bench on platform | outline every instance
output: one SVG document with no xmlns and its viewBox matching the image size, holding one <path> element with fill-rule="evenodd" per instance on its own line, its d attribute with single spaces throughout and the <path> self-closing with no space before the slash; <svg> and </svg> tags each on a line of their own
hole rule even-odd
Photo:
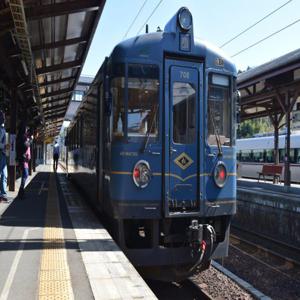
<svg viewBox="0 0 300 300">
<path fill-rule="evenodd" d="M 263 165 L 262 170 L 263 171 L 257 173 L 259 174 L 258 181 L 259 182 L 261 175 L 265 181 L 265 176 L 273 176 L 273 183 L 275 183 L 275 181 L 277 178 L 279 183 L 283 167 L 282 165 Z"/>
</svg>

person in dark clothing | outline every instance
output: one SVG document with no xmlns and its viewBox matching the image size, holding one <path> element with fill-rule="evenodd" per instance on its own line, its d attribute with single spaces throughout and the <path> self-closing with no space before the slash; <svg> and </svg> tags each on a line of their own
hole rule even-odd
<svg viewBox="0 0 300 300">
<path fill-rule="evenodd" d="M 24 194 L 25 184 L 29 174 L 29 162 L 31 158 L 30 147 L 30 141 L 28 133 L 28 129 L 23 122 L 20 126 L 18 133 L 16 146 L 17 148 L 17 158 L 21 175 L 22 176 L 21 180 L 21 184 L 19 189 L 18 196 L 19 200 L 24 198 Z"/>
<path fill-rule="evenodd" d="M 58 141 L 56 140 L 54 145 L 53 148 L 53 168 L 56 173 L 57 170 L 58 163 L 60 152 L 60 150 Z"/>
</svg>

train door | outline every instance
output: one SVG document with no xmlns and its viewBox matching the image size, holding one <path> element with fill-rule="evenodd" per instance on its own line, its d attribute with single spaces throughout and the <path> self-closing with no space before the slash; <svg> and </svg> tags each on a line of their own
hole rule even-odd
<svg viewBox="0 0 300 300">
<path fill-rule="evenodd" d="M 200 126 L 200 76 L 202 68 L 201 64 L 192 62 L 173 60 L 166 60 L 165 69 L 165 101 L 166 108 L 166 116 L 165 149 L 165 212 L 167 216 L 186 214 L 198 214 L 200 205 L 199 201 L 200 179 L 200 144 L 199 142 L 201 129 Z"/>
</svg>

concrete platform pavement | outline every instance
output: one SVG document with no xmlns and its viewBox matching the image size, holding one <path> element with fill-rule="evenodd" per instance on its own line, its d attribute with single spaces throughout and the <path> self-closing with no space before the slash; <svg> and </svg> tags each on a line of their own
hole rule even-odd
<svg viewBox="0 0 300 300">
<path fill-rule="evenodd" d="M 116 244 L 106 230 L 92 212 L 85 204 L 76 190 L 70 183 L 63 172 L 58 175 L 58 179 L 65 199 L 78 243 L 87 274 L 95 299 L 157 299 L 153 293 L 142 278 L 129 261 L 125 255 Z"/>
<path fill-rule="evenodd" d="M 0 300 L 11 299 L 123 299 L 155 299 L 154 295 L 124 255 L 115 244 L 106 231 L 85 205 L 76 192 L 69 185 L 62 174 L 52 174 L 50 166 L 41 166 L 31 179 L 26 188 L 26 198 L 22 200 L 13 200 L 10 204 L 0 203 Z M 59 181 L 61 186 L 56 185 Z"/>
<path fill-rule="evenodd" d="M 290 186 L 285 186 L 282 184 L 274 184 L 270 181 L 271 182 L 258 182 L 257 180 L 247 179 L 240 179 L 238 180 L 237 181 L 237 186 L 238 190 L 246 190 L 254 192 L 271 194 L 275 197 L 282 197 L 282 196 L 286 197 L 293 198 L 300 201 L 300 185 L 298 184 L 293 184 Z"/>
</svg>

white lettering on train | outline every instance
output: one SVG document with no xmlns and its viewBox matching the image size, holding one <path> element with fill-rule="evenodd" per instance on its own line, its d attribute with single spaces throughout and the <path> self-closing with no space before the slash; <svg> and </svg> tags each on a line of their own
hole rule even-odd
<svg viewBox="0 0 300 300">
<path fill-rule="evenodd" d="M 180 78 L 187 79 L 191 78 L 190 77 L 190 73 L 189 72 L 181 71 L 180 72 Z"/>
</svg>

